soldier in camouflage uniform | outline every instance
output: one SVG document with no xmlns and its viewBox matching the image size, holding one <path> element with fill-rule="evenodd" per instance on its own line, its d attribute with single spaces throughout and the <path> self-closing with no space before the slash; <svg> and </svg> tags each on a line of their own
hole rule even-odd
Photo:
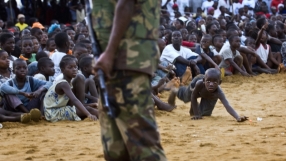
<svg viewBox="0 0 286 161">
<path fill-rule="evenodd" d="M 104 156 L 106 160 L 119 161 L 126 161 L 130 160 L 135 161 L 163 161 L 167 160 L 160 142 L 160 139 L 154 115 L 154 104 L 151 97 L 151 85 L 150 87 L 151 76 L 157 67 L 159 55 L 159 49 L 156 41 L 158 37 L 160 1 L 150 0 L 93 0 L 93 25 L 98 37 L 101 46 L 104 51 L 96 63 L 95 69 L 102 69 L 106 75 L 108 79 L 106 83 L 109 95 L 109 102 L 116 110 L 117 117 L 114 119 L 109 118 L 100 105 L 99 109 L 100 111 L 99 117 L 101 128 L 101 136 L 104 152 Z"/>
</svg>

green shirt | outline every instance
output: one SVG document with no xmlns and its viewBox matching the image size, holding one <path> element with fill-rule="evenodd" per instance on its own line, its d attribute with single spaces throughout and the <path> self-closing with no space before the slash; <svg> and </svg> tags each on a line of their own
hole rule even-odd
<svg viewBox="0 0 286 161">
<path fill-rule="evenodd" d="M 156 69 L 158 64 L 159 54 L 159 49 L 157 44 L 159 24 L 160 14 L 160 1 L 150 0 L 138 0 L 135 6 L 133 15 L 127 31 L 124 34 L 124 36 L 116 53 L 116 58 L 114 64 L 114 69 L 119 70 L 129 70 L 141 72 L 151 75 Z M 93 25 L 103 51 L 106 48 L 112 27 L 114 13 L 117 1 L 115 0 L 93 0 Z"/>
<path fill-rule="evenodd" d="M 29 59 L 25 57 L 21 54 L 19 58 L 29 62 L 30 63 L 34 62 L 35 60 L 36 62 L 36 55 L 34 52 Z"/>
</svg>

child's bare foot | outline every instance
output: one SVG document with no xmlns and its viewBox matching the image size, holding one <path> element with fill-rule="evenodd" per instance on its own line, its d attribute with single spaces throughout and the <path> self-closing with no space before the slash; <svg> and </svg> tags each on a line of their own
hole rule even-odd
<svg viewBox="0 0 286 161">
<path fill-rule="evenodd" d="M 21 115 L 20 119 L 21 123 L 27 123 L 31 121 L 31 115 L 29 113 L 25 113 Z"/>
<path fill-rule="evenodd" d="M 169 104 L 165 103 L 162 101 L 157 97 L 153 95 L 152 94 L 153 101 L 154 99 L 155 105 L 156 105 L 158 110 L 162 110 L 165 111 L 170 112 L 177 106 L 173 106 Z"/>
<path fill-rule="evenodd" d="M 40 110 L 39 110 L 35 108 L 33 110 L 32 108 L 30 112 L 31 120 L 32 120 L 36 122 L 38 122 L 41 118 L 42 116 Z"/>
<path fill-rule="evenodd" d="M 178 88 L 180 84 L 178 81 L 179 79 L 176 77 L 174 78 L 167 83 L 165 87 L 166 90 L 169 90 L 175 87 Z"/>
<path fill-rule="evenodd" d="M 182 85 L 186 85 L 189 84 L 190 77 L 192 77 L 191 67 L 190 69 L 189 65 L 186 69 L 186 70 L 182 77 Z"/>
<path fill-rule="evenodd" d="M 168 99 L 168 103 L 173 106 L 175 106 L 175 102 L 177 95 L 178 89 L 177 88 L 173 88 L 171 91 L 170 95 Z"/>
</svg>

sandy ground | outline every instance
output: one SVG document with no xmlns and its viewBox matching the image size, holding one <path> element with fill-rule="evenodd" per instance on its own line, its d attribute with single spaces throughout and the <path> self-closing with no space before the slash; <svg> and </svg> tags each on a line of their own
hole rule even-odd
<svg viewBox="0 0 286 161">
<path fill-rule="evenodd" d="M 241 123 L 237 123 L 226 111 L 220 102 L 217 104 L 212 117 L 203 117 L 203 120 L 195 121 L 190 120 L 188 113 L 190 104 L 185 104 L 177 99 L 176 104 L 179 106 L 171 113 L 156 110 L 157 121 L 159 125 L 163 147 L 169 160 L 173 161 L 208 160 L 286 160 L 286 121 L 285 117 L 286 113 L 286 74 L 279 75 L 262 75 L 251 78 L 236 76 L 224 78 L 222 87 L 229 101 L 239 114 L 249 116 L 252 122 L 248 121 Z M 1 144 L 0 153 L 0 160 L 18 161 L 21 160 L 54 160 L 58 161 L 67 160 L 81 160 L 83 161 L 94 160 L 98 161 L 103 160 L 102 150 L 100 139 L 99 122 L 84 121 L 78 122 L 64 122 L 50 123 L 43 121 L 39 123 L 33 123 L 26 125 L 18 123 L 3 123 L 3 127 L 0 131 L 0 140 Z M 168 93 L 162 93 L 162 100 L 167 100 Z M 257 121 L 257 117 L 262 118 L 262 121 Z"/>
</svg>

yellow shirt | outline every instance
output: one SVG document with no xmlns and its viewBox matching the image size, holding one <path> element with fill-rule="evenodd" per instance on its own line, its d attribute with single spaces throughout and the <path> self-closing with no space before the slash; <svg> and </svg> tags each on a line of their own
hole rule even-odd
<svg viewBox="0 0 286 161">
<path fill-rule="evenodd" d="M 25 23 L 21 24 L 19 23 L 18 22 L 15 26 L 19 27 L 20 31 L 21 31 L 27 27 L 29 26 Z"/>
</svg>

